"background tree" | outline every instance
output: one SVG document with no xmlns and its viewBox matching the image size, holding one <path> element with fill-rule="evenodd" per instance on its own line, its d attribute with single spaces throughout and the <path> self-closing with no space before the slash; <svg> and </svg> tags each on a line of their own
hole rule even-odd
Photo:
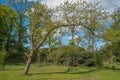
<svg viewBox="0 0 120 80">
<path fill-rule="evenodd" d="M 25 52 L 25 48 L 24 48 L 26 44 L 27 46 L 28 40 L 28 36 L 26 35 L 27 31 L 28 19 L 25 14 L 26 14 L 28 5 L 31 3 L 27 1 L 29 0 L 7 0 L 7 4 L 15 10 L 17 14 L 17 18 L 16 22 L 17 20 L 16 28 L 17 26 L 16 31 L 16 35 L 17 43 L 16 47 L 18 51 L 17 53 L 24 55 L 22 54 Z"/>
<path fill-rule="evenodd" d="M 65 3 L 60 5 L 62 6 L 57 7 L 57 10 L 60 11 L 61 15 L 60 13 L 60 18 L 61 16 L 62 20 L 72 25 L 75 25 L 76 23 L 75 18 L 76 18 L 75 14 L 76 16 L 75 10 L 74 10 L 76 6 L 75 7 L 76 3 L 74 5 L 72 2 L 66 1 L 67 2 L 63 2 Z M 71 45 L 75 45 L 75 39 L 74 41 L 75 38 L 76 26 L 70 26 L 69 29 L 71 34 L 71 38 L 70 43 Z"/>
<path fill-rule="evenodd" d="M 85 29 L 84 34 L 88 41 L 88 51 L 94 51 L 95 47 L 95 41 L 97 38 L 97 43 L 98 41 L 97 37 L 98 38 L 100 38 L 98 39 L 103 38 L 101 36 L 104 28 L 104 24 L 102 22 L 106 20 L 107 20 L 107 14 L 106 16 L 107 13 L 103 7 L 97 2 L 98 3 L 94 3 L 88 2 L 90 3 L 86 2 L 82 2 L 84 3 L 80 3 L 82 7 L 82 8 L 78 9 L 78 11 L 82 13 L 78 14 L 80 15 L 81 18 L 82 16 L 82 20 L 85 25 L 86 23 L 86 26 L 90 29 Z"/>
<path fill-rule="evenodd" d="M 10 55 L 14 50 L 11 48 L 15 46 L 14 42 L 16 38 L 14 37 L 15 35 L 15 31 L 14 31 L 16 28 L 15 24 L 16 26 L 16 12 L 12 9 L 6 5 L 4 5 L 0 4 L 0 13 L 1 11 L 0 16 L 0 43 L 1 57 L 3 57 L 2 59 L 3 61 L 1 62 L 5 62 L 6 58 L 5 56 L 4 58 L 5 54 L 10 56 Z M 3 56 L 2 55 L 3 53 Z"/>
<path fill-rule="evenodd" d="M 109 45 L 109 49 L 110 48 L 107 52 L 108 52 L 110 56 L 109 59 L 109 60 L 112 65 L 114 61 L 115 63 L 115 60 L 119 60 L 118 61 L 120 60 L 116 58 L 118 58 L 120 54 L 119 53 L 119 48 L 118 44 L 119 46 L 120 36 L 120 8 L 118 7 L 111 16 L 112 20 L 111 18 L 112 22 L 112 23 L 110 27 L 106 28 L 106 30 L 104 34 L 104 36 L 105 42 L 106 40 Z"/>
<path fill-rule="evenodd" d="M 106 18 L 106 12 L 102 6 L 100 5 L 98 4 L 100 3 L 89 3 L 84 1 L 82 2 L 83 1 L 73 2 L 75 3 L 67 1 L 59 7 L 57 8 L 59 11 L 59 13 L 61 13 L 59 18 L 60 18 L 67 23 L 71 24 L 72 25 L 76 24 L 77 25 L 76 27 L 83 26 L 81 27 L 85 28 L 86 32 L 85 34 L 87 34 L 88 43 L 92 50 L 91 51 L 95 50 L 94 49 L 95 42 L 95 38 L 102 34 L 103 28 L 104 27 L 102 23 L 102 20 L 103 22 Z M 72 38 L 71 42 L 73 45 L 74 40 L 75 42 L 74 38 L 75 34 L 75 29 L 76 29 L 75 26 L 70 28 L 72 34 Z"/>
</svg>

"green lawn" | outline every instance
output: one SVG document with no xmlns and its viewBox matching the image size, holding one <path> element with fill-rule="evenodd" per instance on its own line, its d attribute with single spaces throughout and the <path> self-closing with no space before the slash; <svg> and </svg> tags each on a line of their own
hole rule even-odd
<svg viewBox="0 0 120 80">
<path fill-rule="evenodd" d="M 30 69 L 29 75 L 25 76 L 21 75 L 23 72 L 24 66 L 16 65 L 8 65 L 10 66 L 6 66 L 6 70 L 4 71 L 0 71 L 0 80 L 84 80 L 84 78 L 97 78 L 99 80 L 120 80 L 120 70 L 104 69 L 99 70 L 95 68 L 75 67 L 71 67 L 71 68 L 67 73 L 68 67 L 66 66 L 40 66 L 32 65 Z M 91 79 L 89 80 L 93 80 L 95 79 Z"/>
</svg>

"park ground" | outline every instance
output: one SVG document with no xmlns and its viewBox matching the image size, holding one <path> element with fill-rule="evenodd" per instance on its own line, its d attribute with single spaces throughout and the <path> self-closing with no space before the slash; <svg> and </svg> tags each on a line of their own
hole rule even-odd
<svg viewBox="0 0 120 80">
<path fill-rule="evenodd" d="M 31 69 L 30 67 L 29 75 L 26 76 L 22 75 L 23 71 L 25 66 L 23 65 L 7 65 L 5 70 L 4 71 L 0 71 L 0 80 L 120 80 L 120 70 L 118 69 L 114 69 L 114 70 L 110 68 L 109 69 L 104 68 L 100 69 L 93 67 L 75 67 L 63 66 L 51 65 L 53 66 L 49 65 L 45 66 L 41 65 L 32 64 Z"/>
</svg>

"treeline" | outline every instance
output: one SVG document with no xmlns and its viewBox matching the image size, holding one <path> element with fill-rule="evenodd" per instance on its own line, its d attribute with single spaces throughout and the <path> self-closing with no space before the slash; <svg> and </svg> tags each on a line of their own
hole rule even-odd
<svg viewBox="0 0 120 80">
<path fill-rule="evenodd" d="M 99 3 L 95 3 L 83 1 L 71 2 L 67 1 L 60 5 L 55 7 L 56 8 L 50 8 L 46 5 L 37 1 L 35 2 L 24 0 L 19 1 L 15 0 L 8 0 L 6 5 L 0 4 L 0 63 L 3 69 L 6 63 L 10 63 L 14 64 L 19 63 L 26 63 L 26 68 L 25 66 L 24 74 L 28 74 L 29 69 L 31 62 L 58 64 L 62 65 L 75 66 L 96 66 L 100 67 L 105 64 L 111 64 L 114 66 L 113 62 L 114 63 L 120 62 L 119 42 L 120 36 L 120 8 L 115 9 L 113 13 L 109 14 Z M 67 36 L 71 36 L 69 39 L 68 45 L 64 46 L 62 42 L 62 38 Z M 100 48 L 96 48 L 102 43 L 106 44 Z M 107 26 L 104 24 L 108 22 L 110 22 L 110 26 Z"/>
</svg>

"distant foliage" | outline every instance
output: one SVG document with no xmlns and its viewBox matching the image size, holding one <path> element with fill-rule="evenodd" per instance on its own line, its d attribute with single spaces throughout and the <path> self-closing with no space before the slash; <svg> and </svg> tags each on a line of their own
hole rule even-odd
<svg viewBox="0 0 120 80">
<path fill-rule="evenodd" d="M 103 59 L 105 61 L 109 61 L 113 58 L 111 57 L 114 57 L 114 62 L 120 62 L 120 49 L 119 51 L 120 47 L 120 41 L 118 41 L 113 44 L 107 44 L 102 47 L 100 51 Z"/>
<path fill-rule="evenodd" d="M 87 52 L 82 48 L 78 46 L 74 46 L 70 45 L 68 46 L 63 46 L 52 52 L 51 56 L 51 60 L 52 59 L 54 63 L 65 65 L 70 66 L 77 66 L 81 65 L 84 66 L 82 65 L 86 66 L 90 66 L 94 65 L 94 58 L 92 57 L 94 57 L 92 53 L 89 53 Z"/>
<path fill-rule="evenodd" d="M 102 66 L 102 59 L 103 61 L 102 56 L 100 53 L 100 52 L 95 52 L 95 63 L 96 67 L 101 68 Z"/>
<path fill-rule="evenodd" d="M 1 50 L 0 51 L 0 65 L 2 71 L 5 67 L 5 62 L 7 57 L 7 53 L 4 48 Z"/>
</svg>

